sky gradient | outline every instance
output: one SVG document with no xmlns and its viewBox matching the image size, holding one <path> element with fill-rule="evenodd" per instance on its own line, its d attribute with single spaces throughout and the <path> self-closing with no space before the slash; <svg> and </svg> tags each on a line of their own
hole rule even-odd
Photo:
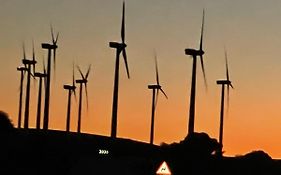
<svg viewBox="0 0 281 175">
<path fill-rule="evenodd" d="M 213 1 L 203 0 L 179 0 L 175 1 L 167 0 L 126 0 L 126 37 L 128 61 L 131 75 L 131 79 L 127 79 L 123 59 L 120 60 L 120 83 L 119 90 L 118 137 L 129 138 L 142 141 L 149 142 L 151 107 L 151 91 L 147 89 L 147 85 L 156 82 L 153 55 L 153 50 L 157 50 L 161 85 L 169 97 L 168 101 L 160 93 L 155 120 L 155 144 L 178 142 L 186 136 L 187 132 L 192 59 L 184 54 L 184 49 L 189 47 L 198 48 L 199 44 L 201 22 L 203 7 L 206 13 L 204 45 L 205 53 L 204 58 L 209 90 L 205 90 L 202 72 L 198 64 L 195 131 L 208 133 L 212 138 L 218 138 L 221 87 L 216 84 L 216 80 L 225 78 L 224 46 L 228 52 L 230 75 L 234 88 L 230 93 L 230 106 L 229 111 L 225 118 L 224 139 L 224 149 L 226 155 L 237 155 L 260 149 L 265 151 L 275 158 L 281 158 L 281 96 L 280 89 L 281 61 L 279 54 L 281 43 L 281 2 L 272 0 L 251 0 L 247 1 L 239 0 L 234 1 L 222 0 Z M 50 31 L 50 23 L 54 26 L 55 31 L 59 31 L 60 35 L 58 43 L 56 76 L 52 75 L 50 118 L 49 128 L 53 129 L 64 130 L 66 118 L 67 92 L 63 88 L 63 84 L 71 83 L 73 61 L 85 71 L 92 64 L 92 71 L 89 76 L 88 88 L 89 92 L 89 111 L 83 110 L 82 115 L 82 132 L 104 135 L 110 135 L 113 85 L 115 57 L 115 50 L 108 47 L 108 41 L 120 41 L 122 1 L 118 0 L 51 0 L 47 1 L 39 0 L 1 0 L 0 5 L 0 19 L 1 23 L 0 36 L 1 84 L 0 99 L 0 109 L 9 113 L 14 124 L 17 124 L 20 73 L 16 71 L 16 67 L 21 65 L 22 53 L 22 41 L 26 46 L 27 57 L 32 57 L 32 39 L 34 39 L 39 71 L 42 70 L 43 57 L 47 58 L 47 52 L 41 48 L 41 42 L 51 42 Z M 37 98 L 37 87 L 31 82 L 30 126 L 35 128 L 35 121 Z M 72 107 L 71 131 L 76 131 L 78 103 L 74 101 Z M 76 78 L 80 77 L 76 70 Z"/>
</svg>

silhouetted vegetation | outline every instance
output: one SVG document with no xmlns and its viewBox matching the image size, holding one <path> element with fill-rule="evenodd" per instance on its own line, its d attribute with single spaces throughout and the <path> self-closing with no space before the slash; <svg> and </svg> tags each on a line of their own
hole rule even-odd
<svg viewBox="0 0 281 175">
<path fill-rule="evenodd" d="M 0 111 L 0 133 L 4 133 L 13 131 L 14 129 L 14 127 L 12 123 L 9 118 L 8 114 L 2 111 Z"/>
</svg>

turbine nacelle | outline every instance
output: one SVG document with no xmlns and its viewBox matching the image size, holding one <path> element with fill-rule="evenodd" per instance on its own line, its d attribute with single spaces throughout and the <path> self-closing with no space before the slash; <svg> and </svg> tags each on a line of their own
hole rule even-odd
<svg viewBox="0 0 281 175">
<path fill-rule="evenodd" d="M 159 85 L 148 85 L 148 89 L 161 89 L 161 86 Z"/>
<path fill-rule="evenodd" d="M 82 83 L 80 84 L 85 83 L 85 84 L 89 81 L 87 79 L 81 79 L 74 81 L 77 83 Z"/>
<path fill-rule="evenodd" d="M 36 77 L 42 77 L 40 78 L 45 77 L 47 76 L 47 75 L 43 73 L 35 72 L 34 75 Z"/>
<path fill-rule="evenodd" d="M 195 56 L 200 56 L 204 55 L 205 52 L 203 50 L 199 50 L 187 48 L 186 50 L 185 48 L 185 53 L 186 55 Z"/>
<path fill-rule="evenodd" d="M 24 65 L 35 65 L 37 62 L 38 61 L 32 60 L 23 59 L 22 62 Z"/>
<path fill-rule="evenodd" d="M 42 43 L 41 46 L 43 49 L 57 49 L 58 47 L 55 43 L 54 45 L 47 43 Z"/>
<path fill-rule="evenodd" d="M 64 89 L 69 90 L 75 90 L 77 88 L 75 86 L 71 85 L 64 85 L 64 87 L 63 85 Z"/>
<path fill-rule="evenodd" d="M 122 50 L 126 48 L 127 45 L 124 43 L 113 42 L 109 42 L 109 47 L 118 49 Z"/>
<path fill-rule="evenodd" d="M 16 68 L 18 69 L 16 70 L 21 71 L 27 71 L 28 69 L 26 67 L 22 66 Z"/>
<path fill-rule="evenodd" d="M 231 85 L 231 81 L 227 80 L 217 80 L 217 84 L 219 84 L 226 85 L 224 84 L 228 85 Z"/>
</svg>

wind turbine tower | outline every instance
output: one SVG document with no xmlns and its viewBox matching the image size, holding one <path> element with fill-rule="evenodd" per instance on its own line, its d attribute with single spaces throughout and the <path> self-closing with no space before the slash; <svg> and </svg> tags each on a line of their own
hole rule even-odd
<svg viewBox="0 0 281 175">
<path fill-rule="evenodd" d="M 19 102 L 19 106 L 18 121 L 18 128 L 21 128 L 22 110 L 22 103 L 23 87 L 24 75 L 25 73 L 28 69 L 26 67 L 22 66 L 21 67 L 17 67 L 17 71 L 20 71 L 21 75 L 20 82 L 20 93 Z"/>
<path fill-rule="evenodd" d="M 35 77 L 39 78 L 39 86 L 38 97 L 37 110 L 36 125 L 36 129 L 40 129 L 41 117 L 41 103 L 42 99 L 41 101 L 42 97 L 42 80 L 44 80 L 44 85 L 46 88 L 46 84 L 45 77 L 47 76 L 45 68 L 45 65 L 43 64 L 44 73 L 37 72 L 35 73 L 34 74 Z"/>
<path fill-rule="evenodd" d="M 127 60 L 127 56 L 126 51 L 125 49 L 127 45 L 125 43 L 125 3 L 123 0 L 122 24 L 121 27 L 121 37 L 122 41 L 121 43 L 115 42 L 109 42 L 109 47 L 116 49 L 116 54 L 115 73 L 114 84 L 113 97 L 112 116 L 111 135 L 112 138 L 116 138 L 117 134 L 117 124 L 118 106 L 118 97 L 119 79 L 119 60 L 121 52 L 122 52 L 126 68 L 128 78 L 130 78 L 129 70 Z"/>
<path fill-rule="evenodd" d="M 36 63 L 38 63 L 35 60 L 35 55 L 33 51 L 33 59 L 31 60 L 27 60 L 25 54 L 25 49 L 23 45 L 24 54 L 24 57 L 22 61 L 22 62 L 25 66 L 27 69 L 27 78 L 26 95 L 25 107 L 24 122 L 24 128 L 27 129 L 28 129 L 29 125 L 29 112 L 30 90 L 30 80 L 31 76 L 33 76 L 31 72 L 31 67 L 32 65 L 34 69 Z"/>
<path fill-rule="evenodd" d="M 78 69 L 79 71 L 82 78 L 83 79 L 79 79 L 75 81 L 77 82 L 75 83 L 80 84 L 79 99 L 79 104 L 78 115 L 78 119 L 77 132 L 80 133 L 81 131 L 81 120 L 82 104 L 82 100 L 83 94 L 82 95 L 83 85 L 84 83 L 85 87 L 87 107 L 88 110 L 88 94 L 87 87 L 88 79 L 87 81 L 90 72 L 91 66 L 89 66 L 88 70 L 85 76 L 84 75 L 78 66 Z"/>
<path fill-rule="evenodd" d="M 57 33 L 56 38 L 56 39 L 54 38 L 53 29 L 51 25 L 51 32 L 52 40 L 52 44 L 46 43 L 42 43 L 41 45 L 43 49 L 47 49 L 48 51 L 47 71 L 46 81 L 45 96 L 44 112 L 43 127 L 44 130 L 48 130 L 49 118 L 49 112 L 50 96 L 50 92 L 51 74 L 51 52 L 53 49 L 53 54 L 54 64 L 55 66 L 56 54 L 56 49 L 58 48 L 57 44 L 59 33 Z"/>
<path fill-rule="evenodd" d="M 203 58 L 204 53 L 206 53 L 203 50 L 203 41 L 204 23 L 204 19 L 205 13 L 203 9 L 203 14 L 201 31 L 200 46 L 199 50 L 190 48 L 185 49 L 185 54 L 190 56 L 193 58 L 192 77 L 191 89 L 190 102 L 189 119 L 188 130 L 188 134 L 191 135 L 194 133 L 195 112 L 195 105 L 196 87 L 196 75 L 197 59 L 198 55 L 200 57 L 201 65 L 203 73 L 205 85 L 207 88 L 207 84 L 205 72 Z"/>
<path fill-rule="evenodd" d="M 73 72 L 72 81 L 72 85 L 65 85 L 63 86 L 65 90 L 68 90 L 68 99 L 67 114 L 66 127 L 66 131 L 69 132 L 70 130 L 70 122 L 71 106 L 71 101 L 72 91 L 74 94 L 76 98 L 76 94 L 75 90 L 76 88 L 75 84 L 74 69 L 74 64 L 73 66 Z"/>
<path fill-rule="evenodd" d="M 221 104 L 220 117 L 220 121 L 219 138 L 219 143 L 221 147 L 220 148 L 217 153 L 218 153 L 219 156 L 222 156 L 223 140 L 223 133 L 224 115 L 224 106 L 225 88 L 225 84 L 227 87 L 227 107 L 229 107 L 229 88 L 230 86 L 233 90 L 233 86 L 229 78 L 228 63 L 227 57 L 227 53 L 225 52 L 226 70 L 226 80 L 217 80 L 217 84 L 222 86 L 221 97 Z"/>
<path fill-rule="evenodd" d="M 166 98 L 168 99 L 167 95 L 166 94 L 162 88 L 159 82 L 159 75 L 158 71 L 157 58 L 155 53 L 155 62 L 156 76 L 156 80 L 157 84 L 149 85 L 148 84 L 148 89 L 151 89 L 152 91 L 152 108 L 151 121 L 151 125 L 150 140 L 150 144 L 153 144 L 154 138 L 154 125 L 155 111 L 158 99 L 159 90 L 163 93 Z"/>
</svg>

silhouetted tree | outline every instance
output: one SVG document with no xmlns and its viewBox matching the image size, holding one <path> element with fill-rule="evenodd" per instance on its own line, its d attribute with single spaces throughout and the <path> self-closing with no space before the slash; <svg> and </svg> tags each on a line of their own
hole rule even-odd
<svg viewBox="0 0 281 175">
<path fill-rule="evenodd" d="M 14 127 L 12 123 L 9 118 L 8 114 L 2 111 L 0 111 L 0 133 L 6 132 L 10 132 L 14 130 Z"/>
</svg>

